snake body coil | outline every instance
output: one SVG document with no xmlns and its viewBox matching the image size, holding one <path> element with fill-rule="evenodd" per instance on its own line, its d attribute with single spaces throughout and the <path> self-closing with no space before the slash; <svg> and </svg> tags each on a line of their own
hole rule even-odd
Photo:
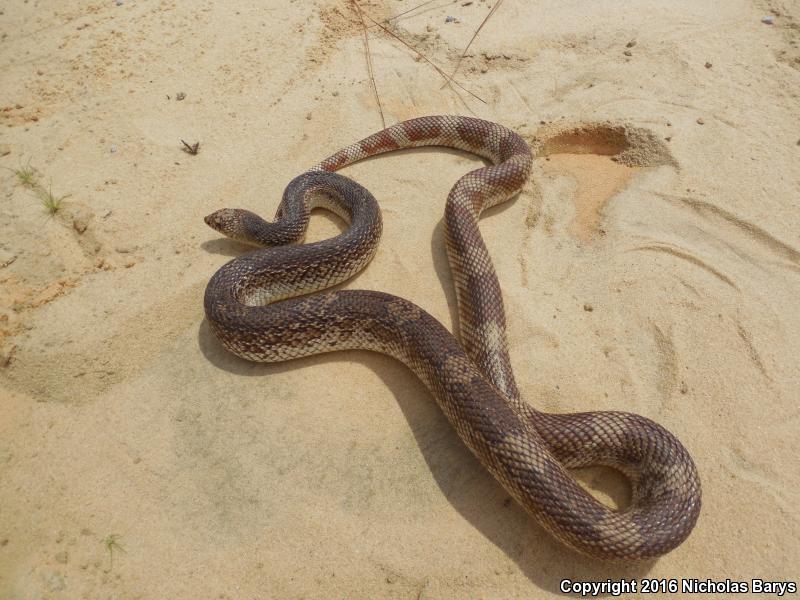
<svg viewBox="0 0 800 600">
<path fill-rule="evenodd" d="M 205 291 L 205 311 L 213 332 L 230 351 L 252 361 L 276 362 L 335 350 L 364 349 L 385 353 L 403 362 L 427 385 L 463 441 L 514 498 L 558 539 L 586 555 L 607 560 L 640 560 L 664 554 L 679 545 L 691 532 L 700 511 L 700 485 L 694 462 L 678 440 L 658 424 L 638 415 L 620 412 L 540 413 L 520 399 L 507 351 L 503 302 L 496 274 L 477 225 L 482 211 L 519 193 L 530 173 L 533 157 L 522 137 L 495 123 L 459 116 L 428 116 L 399 123 L 337 152 L 288 184 L 274 222 L 267 222 L 248 211 L 225 208 L 206 217 L 206 223 L 229 237 L 267 247 L 232 260 L 214 274 Z M 360 271 L 374 255 L 381 232 L 380 210 L 370 192 L 334 171 L 366 157 L 397 149 L 432 145 L 459 148 L 487 159 L 493 164 L 462 176 L 449 193 L 445 214 L 447 250 L 457 294 L 461 343 L 431 315 L 407 300 L 380 292 L 351 290 L 306 294 L 333 286 Z M 622 470 L 632 482 L 632 505 L 617 512 L 597 501 L 570 476 L 566 469 L 601 464 Z M 324 206 L 350 223 L 340 236 L 314 243 L 293 245 L 304 237 L 311 209 Z"/>
</svg>

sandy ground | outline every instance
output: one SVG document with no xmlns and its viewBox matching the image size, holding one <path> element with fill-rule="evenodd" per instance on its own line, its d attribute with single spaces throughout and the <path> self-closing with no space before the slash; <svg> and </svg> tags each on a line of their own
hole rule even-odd
<svg viewBox="0 0 800 600">
<path fill-rule="evenodd" d="M 695 457 L 704 485 L 704 508 L 692 536 L 672 554 L 642 566 L 609 566 L 576 556 L 534 524 L 466 450 L 423 386 L 401 364 L 370 352 L 342 353 L 271 366 L 249 364 L 224 352 L 203 320 L 202 293 L 214 270 L 245 249 L 207 229 L 201 217 L 225 205 L 272 215 L 287 181 L 322 158 L 382 126 L 367 74 L 361 30 L 345 0 L 273 2 L 9 0 L 0 8 L 0 549 L 0 598 L 538 598 L 558 595 L 559 581 L 629 577 L 798 580 L 800 559 L 798 396 L 800 388 L 800 101 L 800 14 L 789 0 L 586 2 L 507 0 L 482 30 L 457 79 L 486 103 L 446 88 L 434 70 L 393 39 L 373 29 L 369 40 L 386 123 L 426 114 L 461 113 L 497 120 L 522 133 L 538 151 L 532 181 L 514 202 L 492 210 L 481 224 L 506 296 L 512 359 L 523 396 L 539 408 L 555 411 L 622 409 L 647 415 L 675 433 Z M 428 150 L 393 154 L 345 170 L 374 193 L 384 208 L 385 235 L 374 263 L 346 287 L 381 290 L 410 298 L 453 328 L 457 310 L 442 239 L 443 200 L 454 180 L 481 162 L 456 152 Z M 491 3 L 440 1 L 396 19 L 394 31 L 449 71 Z M 624 506 L 627 487 L 615 473 L 591 469 L 578 475 L 601 499 Z M 41 188 L 66 197 L 54 217 L 12 171 L 31 163 Z M 364 13 L 381 19 L 414 7 L 412 0 L 363 0 Z M 323 214 L 314 218 L 309 239 L 323 239 L 342 226 Z M 179 139 L 202 142 L 196 157 L 182 152 Z"/>
</svg>

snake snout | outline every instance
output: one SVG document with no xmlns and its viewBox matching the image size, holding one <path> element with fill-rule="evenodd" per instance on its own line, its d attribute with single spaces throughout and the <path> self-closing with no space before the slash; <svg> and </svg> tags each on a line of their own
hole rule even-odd
<svg viewBox="0 0 800 600">
<path fill-rule="evenodd" d="M 210 227 L 215 230 L 219 230 L 219 226 L 218 221 L 216 217 L 218 211 L 208 215 L 204 217 L 204 222 Z"/>
</svg>

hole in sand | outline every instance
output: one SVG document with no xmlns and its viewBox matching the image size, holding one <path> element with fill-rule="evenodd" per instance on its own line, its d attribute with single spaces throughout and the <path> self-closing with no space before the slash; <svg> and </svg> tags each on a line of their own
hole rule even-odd
<svg viewBox="0 0 800 600">
<path fill-rule="evenodd" d="M 602 124 L 582 126 L 566 130 L 561 129 L 550 133 L 539 134 L 539 142 L 536 149 L 537 158 L 547 158 L 541 163 L 545 172 L 552 175 L 570 177 L 577 185 L 573 198 L 575 206 L 575 216 L 568 226 L 568 233 L 585 242 L 590 241 L 599 234 L 604 233 L 601 227 L 602 210 L 607 201 L 623 188 L 637 170 L 646 167 L 675 163 L 666 147 L 656 136 L 647 130 Z"/>
<path fill-rule="evenodd" d="M 612 509 L 624 512 L 631 504 L 632 490 L 630 482 L 624 474 L 614 468 L 602 466 L 594 466 L 574 469 L 569 469 L 569 472 L 581 486 L 600 502 Z"/>
<path fill-rule="evenodd" d="M 541 147 L 540 156 L 546 156 L 561 155 L 565 154 L 574 155 L 592 154 L 604 156 L 612 156 L 620 154 L 630 147 L 624 128 L 618 127 L 597 126 L 573 129 L 552 136 L 546 139 Z"/>
</svg>

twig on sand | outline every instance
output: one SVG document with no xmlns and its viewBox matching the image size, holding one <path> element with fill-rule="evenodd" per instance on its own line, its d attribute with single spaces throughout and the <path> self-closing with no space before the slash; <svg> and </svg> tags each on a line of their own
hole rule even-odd
<svg viewBox="0 0 800 600">
<path fill-rule="evenodd" d="M 190 144 L 185 141 L 181 139 L 183 146 L 184 151 L 191 155 L 197 155 L 199 151 L 200 143 L 199 141 L 194 143 L 195 144 Z"/>
<path fill-rule="evenodd" d="M 456 66 L 451 75 L 451 77 L 455 77 L 462 61 L 465 57 L 470 47 L 483 27 L 503 2 L 503 0 L 497 0 L 497 1 L 475 31 L 468 43 L 462 52 L 457 62 Z"/>
<path fill-rule="evenodd" d="M 386 128 L 386 123 L 374 75 L 374 71 L 372 61 L 368 38 L 368 33 L 367 28 L 361 8 L 356 0 L 351 0 L 352 5 L 354 6 L 362 24 L 364 39 L 364 43 L 365 53 L 368 71 L 382 123 L 383 128 Z"/>
</svg>

